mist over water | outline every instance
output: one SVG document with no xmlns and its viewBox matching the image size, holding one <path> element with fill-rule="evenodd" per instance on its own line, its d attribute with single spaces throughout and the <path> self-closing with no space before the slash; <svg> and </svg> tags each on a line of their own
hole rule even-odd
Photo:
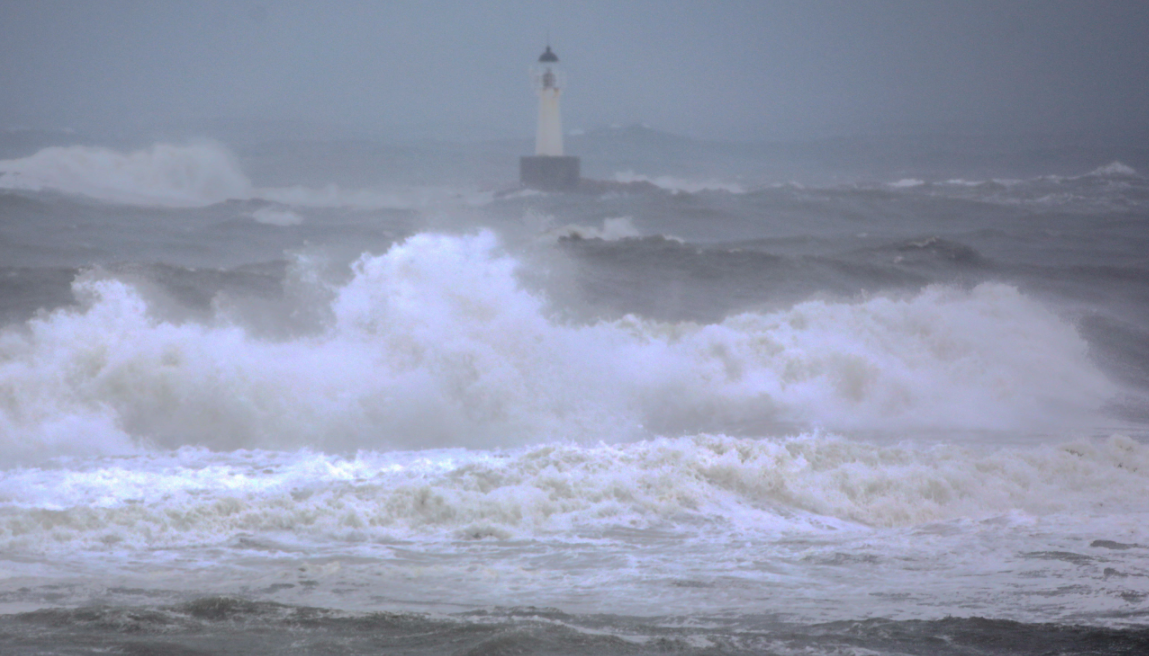
<svg viewBox="0 0 1149 656">
<path fill-rule="evenodd" d="M 780 3 L 606 2 L 165 2 L 0 3 L 0 524 L 0 654 L 14 654 L 1132 654 L 1149 653 L 1149 96 L 1145 3 L 851 2 Z M 545 48 L 561 61 L 561 126 L 552 133 L 590 181 L 574 193 L 548 193 L 516 185 L 540 115 L 527 70 Z"/>
<path fill-rule="evenodd" d="M 1111 649 L 1145 643 L 1149 466 L 1149 265 L 1144 258 L 1149 187 L 1136 156 L 1121 161 L 1100 141 L 1069 174 L 976 176 L 981 167 L 857 169 L 846 182 L 829 170 L 804 175 L 824 141 L 783 157 L 631 127 L 570 136 L 568 148 L 594 150 L 616 187 L 600 194 L 551 194 L 468 181 L 467 164 L 429 185 L 420 171 L 495 158 L 505 144 L 407 145 L 388 156 L 409 161 L 408 171 L 369 184 L 321 163 L 389 146 L 361 143 L 230 147 L 222 142 L 159 143 L 135 150 L 83 144 L 49 145 L 0 162 L 2 282 L 0 348 L 0 601 L 6 635 L 25 652 L 92 643 L 119 650 L 169 644 L 224 653 L 232 631 L 294 631 L 301 646 L 354 638 L 362 621 L 386 644 L 405 644 L 414 629 L 437 637 L 419 649 L 437 653 L 464 626 L 476 650 L 504 643 L 556 653 L 645 652 L 673 642 L 681 651 L 838 653 L 844 648 L 915 654 L 928 635 L 1006 644 L 1038 625 L 1056 626 L 1025 649 Z"/>
</svg>

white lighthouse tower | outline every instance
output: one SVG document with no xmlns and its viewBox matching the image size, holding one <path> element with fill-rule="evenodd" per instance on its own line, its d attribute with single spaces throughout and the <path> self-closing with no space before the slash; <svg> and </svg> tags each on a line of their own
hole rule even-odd
<svg viewBox="0 0 1149 656">
<path fill-rule="evenodd" d="M 578 157 L 564 156 L 560 108 L 560 97 L 565 84 L 565 76 L 559 67 L 559 59 L 548 44 L 536 65 L 531 67 L 531 78 L 539 101 L 535 156 L 520 158 L 521 184 L 533 188 L 551 190 L 570 190 L 578 187 L 580 175 L 580 163 Z"/>
<path fill-rule="evenodd" d="M 559 102 L 562 88 L 565 84 L 565 78 L 558 66 L 558 58 L 548 45 L 531 72 L 532 81 L 539 99 L 538 124 L 536 138 L 536 155 L 541 156 L 562 157 L 563 153 L 560 106 Z"/>
</svg>

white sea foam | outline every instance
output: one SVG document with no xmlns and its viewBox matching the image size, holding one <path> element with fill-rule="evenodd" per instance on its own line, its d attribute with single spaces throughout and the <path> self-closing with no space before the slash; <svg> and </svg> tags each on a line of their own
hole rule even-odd
<svg viewBox="0 0 1149 656">
<path fill-rule="evenodd" d="M 345 208 L 359 210 L 397 209 L 417 209 L 435 205 L 485 205 L 493 200 L 494 192 L 471 189 L 455 189 L 431 187 L 396 190 L 372 189 L 347 189 L 333 183 L 317 188 L 299 185 L 284 187 L 255 187 L 244 173 L 237 157 L 221 143 L 206 141 L 182 145 L 159 143 L 147 149 L 126 153 L 100 147 L 78 146 L 46 148 L 29 157 L 12 160 L 0 160 L 0 188 L 65 193 L 117 204 L 162 207 L 202 207 L 229 200 L 263 199 L 290 208 Z M 275 220 L 262 222 L 283 225 L 288 216 L 281 211 Z M 274 210 L 261 211 L 262 218 L 269 218 Z"/>
<path fill-rule="evenodd" d="M 1114 161 L 1107 165 L 1098 168 L 1092 171 L 1089 175 L 1096 176 L 1121 176 L 1125 177 L 1138 175 L 1135 169 L 1119 161 Z"/>
<path fill-rule="evenodd" d="M 1113 162 L 1087 173 L 1073 176 L 1047 175 L 1024 179 L 1006 179 L 974 180 L 958 178 L 936 183 L 926 183 L 912 178 L 891 183 L 889 187 L 928 193 L 935 196 L 965 198 L 983 202 L 1050 208 L 1076 212 L 1138 211 L 1144 209 L 1145 178 L 1122 162 Z"/>
<path fill-rule="evenodd" d="M 670 176 L 650 176 L 638 174 L 633 171 L 616 172 L 614 178 L 617 182 L 626 183 L 645 182 L 674 193 L 697 193 L 707 191 L 720 191 L 735 194 L 742 194 L 747 192 L 741 184 L 711 180 L 686 180 Z"/>
<path fill-rule="evenodd" d="M 297 213 L 289 209 L 280 208 L 268 206 L 260 208 L 252 213 L 252 217 L 256 222 L 269 225 L 284 226 L 300 225 L 304 219 Z"/>
<path fill-rule="evenodd" d="M 953 445 L 922 448 L 877 445 L 826 435 L 808 435 L 776 440 L 702 436 L 614 445 L 583 446 L 567 443 L 489 452 L 450 450 L 388 453 L 362 452 L 350 458 L 305 451 L 289 453 L 246 451 L 222 455 L 195 449 L 123 459 L 95 461 L 70 468 L 24 468 L 0 478 L 0 498 L 10 510 L 0 516 L 0 547 L 5 550 L 128 547 L 137 549 L 226 542 L 250 533 L 305 543 L 394 539 L 517 538 L 564 534 L 569 539 L 587 538 L 616 527 L 646 529 L 676 525 L 719 541 L 740 534 L 775 538 L 796 532 L 830 533 L 946 521 L 1103 512 L 1116 515 L 1145 512 L 1142 492 L 1149 483 L 1149 448 L 1125 437 L 1033 447 L 980 450 Z"/>
<path fill-rule="evenodd" d="M 508 446 L 565 439 L 587 442 L 628 440 L 653 433 L 678 434 L 750 425 L 767 432 L 780 421 L 836 429 L 976 429 L 1039 430 L 1090 416 L 1116 391 L 1088 360 L 1087 345 L 1067 323 L 1011 286 L 985 283 L 969 291 L 935 286 L 907 299 L 878 297 L 851 303 L 810 301 L 779 312 L 742 314 L 711 325 L 663 323 L 635 317 L 589 325 L 567 324 L 549 317 L 544 299 L 519 285 L 515 260 L 502 252 L 493 233 L 465 236 L 419 234 L 380 256 L 362 256 L 349 283 L 333 291 L 327 330 L 316 336 L 278 342 L 258 338 L 221 316 L 215 324 L 174 323 L 157 316 L 134 287 L 113 278 L 84 275 L 73 286 L 81 306 L 38 317 L 0 339 L 0 452 L 8 459 L 75 453 L 123 453 L 151 445 L 163 447 L 371 449 Z"/>
<path fill-rule="evenodd" d="M 892 188 L 912 188 L 924 186 L 926 184 L 923 180 L 911 178 L 905 178 L 889 184 Z"/>
<path fill-rule="evenodd" d="M 40 191 L 45 190 L 81 195 L 112 203 L 169 207 L 194 207 L 210 205 L 226 200 L 248 198 L 252 192 L 251 185 L 234 156 L 225 148 L 213 141 L 186 145 L 156 144 L 150 148 L 128 153 L 123 153 L 104 148 L 80 146 L 46 148 L 27 158 L 0 161 L 0 188 Z"/>
<path fill-rule="evenodd" d="M 1106 165 L 1101 166 L 1087 173 L 1073 176 L 1055 175 L 1045 175 L 1027 179 L 1008 179 L 972 180 L 959 178 L 947 180 L 942 184 L 955 187 L 978 187 L 992 184 L 1008 188 L 1017 187 L 1035 186 L 1045 184 L 1059 185 L 1068 182 L 1080 181 L 1092 177 L 1113 177 L 1124 178 L 1140 176 L 1135 169 L 1119 161 L 1114 161 Z M 906 179 L 894 183 L 890 186 L 912 187 L 925 185 L 923 181 L 912 179 Z"/>
</svg>

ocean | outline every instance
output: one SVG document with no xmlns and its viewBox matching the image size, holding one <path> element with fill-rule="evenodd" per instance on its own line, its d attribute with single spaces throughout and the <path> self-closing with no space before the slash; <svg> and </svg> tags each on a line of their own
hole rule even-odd
<svg viewBox="0 0 1149 656">
<path fill-rule="evenodd" d="M 566 148 L 600 184 L 585 192 L 547 193 L 516 188 L 518 156 L 531 152 L 526 140 L 393 140 L 218 134 L 211 138 L 94 138 L 72 132 L 0 131 L 0 654 L 1143 654 L 1149 645 L 1149 147 L 1086 135 L 898 135 L 750 144 L 700 141 L 636 125 L 569 134 Z"/>
</svg>

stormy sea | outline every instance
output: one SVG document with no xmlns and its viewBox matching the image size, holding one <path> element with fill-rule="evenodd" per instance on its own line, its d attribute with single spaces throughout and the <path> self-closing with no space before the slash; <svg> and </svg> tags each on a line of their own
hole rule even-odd
<svg viewBox="0 0 1149 656">
<path fill-rule="evenodd" d="M 530 142 L 267 137 L 235 130 L 204 138 L 96 138 L 73 132 L 0 131 L 0 652 L 6 655 L 143 654 L 1149 654 L 1149 147 L 1084 135 L 900 135 L 749 144 L 701 141 L 636 125 L 569 134 L 567 152 L 582 157 L 583 189 L 553 194 L 517 187 L 518 160 Z"/>
</svg>

